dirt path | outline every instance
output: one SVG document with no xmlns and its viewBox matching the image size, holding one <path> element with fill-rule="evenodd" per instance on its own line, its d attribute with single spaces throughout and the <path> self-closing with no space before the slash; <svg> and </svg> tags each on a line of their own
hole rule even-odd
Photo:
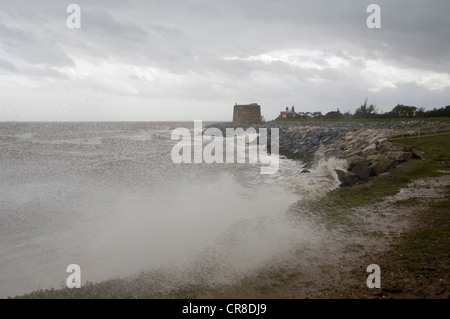
<svg viewBox="0 0 450 319">
<path fill-rule="evenodd" d="M 339 249 L 333 253 L 319 254 L 308 269 L 297 267 L 294 262 L 287 266 L 269 267 L 235 284 L 221 287 L 199 297 L 208 298 L 359 298 L 450 298 L 450 261 L 448 250 L 433 250 L 434 245 L 449 245 L 450 234 L 438 235 L 435 242 L 425 241 L 418 237 L 404 235 L 435 225 L 442 216 L 448 216 L 448 206 L 436 204 L 450 198 L 450 174 L 439 177 L 421 179 L 411 183 L 395 195 L 387 198 L 383 201 L 374 205 L 354 209 L 350 215 L 357 231 L 341 232 Z M 369 274 L 365 270 L 369 264 L 378 264 L 381 270 L 381 289 L 371 289 L 367 287 L 366 281 Z"/>
</svg>

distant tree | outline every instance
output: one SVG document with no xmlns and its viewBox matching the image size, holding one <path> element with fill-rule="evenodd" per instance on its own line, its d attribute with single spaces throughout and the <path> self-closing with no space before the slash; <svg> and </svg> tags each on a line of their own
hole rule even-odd
<svg viewBox="0 0 450 319">
<path fill-rule="evenodd" d="M 343 116 L 339 110 L 338 108 L 337 111 L 331 111 L 325 114 L 323 117 L 329 119 L 333 119 L 342 118 Z"/>
<path fill-rule="evenodd" d="M 442 116 L 446 117 L 450 117 L 450 105 L 448 105 L 446 106 L 440 109 L 442 109 Z"/>
<path fill-rule="evenodd" d="M 450 117 L 450 105 L 438 109 L 434 108 L 435 109 L 425 112 L 425 116 L 428 117 Z"/>
<path fill-rule="evenodd" d="M 426 112 L 424 107 L 421 107 L 417 108 L 417 109 L 415 113 L 415 117 L 425 117 L 425 114 Z"/>
<path fill-rule="evenodd" d="M 391 112 L 389 112 L 389 117 L 394 118 L 410 118 L 414 117 L 416 113 L 417 107 L 413 106 L 407 106 L 400 104 L 399 104 L 393 108 Z"/>
<path fill-rule="evenodd" d="M 357 109 L 356 110 L 354 116 L 356 118 L 372 118 L 376 117 L 377 113 L 376 110 L 376 106 L 371 104 L 372 105 L 367 106 L 367 99 L 368 101 L 367 97 L 366 99 L 363 105 L 362 105 Z"/>
<path fill-rule="evenodd" d="M 310 112 L 297 112 L 297 118 L 306 119 L 309 117 L 310 117 Z"/>
<path fill-rule="evenodd" d="M 351 111 L 345 111 L 347 112 L 343 113 L 342 117 L 345 118 L 352 118 L 353 116 L 354 115 L 349 112 Z"/>
<path fill-rule="evenodd" d="M 311 116 L 315 118 L 319 118 L 323 117 L 322 112 L 320 111 L 318 112 L 313 112 L 312 111 Z"/>
</svg>

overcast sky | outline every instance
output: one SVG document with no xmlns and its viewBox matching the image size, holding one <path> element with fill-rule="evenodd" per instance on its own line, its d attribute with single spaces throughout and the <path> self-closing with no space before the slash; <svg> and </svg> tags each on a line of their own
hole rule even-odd
<svg viewBox="0 0 450 319">
<path fill-rule="evenodd" d="M 428 109 L 450 105 L 450 1 L 421 0 L 369 1 L 353 0 L 305 1 L 231 0 L 151 1 L 137 0 L 0 1 L 0 121 L 118 121 L 200 120 L 232 121 L 233 104 L 259 103 L 265 119 L 273 119 L 287 106 L 295 106 L 297 111 L 354 111 L 366 98 L 382 112 L 388 111 L 398 104 L 413 105 Z M 81 29 L 68 29 L 66 8 L 73 2 L 81 7 Z M 381 7 L 381 28 L 368 29 L 366 7 L 373 2 Z"/>
</svg>

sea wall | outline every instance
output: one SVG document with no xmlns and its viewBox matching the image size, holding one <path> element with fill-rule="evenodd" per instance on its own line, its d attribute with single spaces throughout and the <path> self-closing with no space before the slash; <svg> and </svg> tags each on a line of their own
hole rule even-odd
<svg viewBox="0 0 450 319">
<path fill-rule="evenodd" d="M 400 164 L 409 160 L 423 158 L 423 153 L 408 146 L 390 141 L 391 130 L 405 128 L 405 124 L 397 121 L 389 122 L 369 122 L 363 123 L 349 122 L 276 122 L 262 123 L 258 125 L 250 125 L 256 129 L 261 128 L 268 128 L 268 141 L 270 141 L 270 128 L 279 128 L 279 154 L 288 158 L 299 160 L 305 163 L 305 170 L 314 165 L 319 158 L 329 158 L 333 157 L 347 160 L 347 171 L 336 171 L 342 183 L 341 186 L 348 186 L 362 182 L 389 171 Z M 250 126 L 244 126 L 233 123 L 216 123 L 209 126 L 220 128 L 225 135 L 225 128 L 234 128 L 241 127 L 245 129 Z M 430 122 L 415 121 L 413 125 L 431 125 Z"/>
<path fill-rule="evenodd" d="M 342 183 L 341 186 L 348 186 L 359 183 L 381 174 L 389 171 L 403 162 L 423 156 L 419 151 L 414 150 L 410 147 L 395 143 L 389 140 L 390 131 L 386 129 L 354 128 L 297 127 L 289 129 L 281 134 L 280 139 L 280 154 L 287 156 L 288 158 L 299 159 L 305 162 L 307 166 L 314 165 L 317 158 L 328 158 L 333 157 L 346 160 L 347 164 L 347 171 L 337 171 L 339 177 Z"/>
</svg>

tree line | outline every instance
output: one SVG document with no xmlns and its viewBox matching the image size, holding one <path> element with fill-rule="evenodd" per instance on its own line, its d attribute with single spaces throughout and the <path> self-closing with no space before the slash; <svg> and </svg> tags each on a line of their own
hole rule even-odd
<svg viewBox="0 0 450 319">
<path fill-rule="evenodd" d="M 368 105 L 367 98 L 365 101 L 353 114 L 348 111 L 342 114 L 339 109 L 323 114 L 320 112 L 297 112 L 297 118 L 304 119 L 311 118 L 334 119 L 346 118 L 365 119 L 413 118 L 440 117 L 450 117 L 450 105 L 447 106 L 426 111 L 423 107 L 410 106 L 399 104 L 392 109 L 391 111 L 383 113 L 378 113 L 376 106 L 372 104 Z"/>
</svg>

